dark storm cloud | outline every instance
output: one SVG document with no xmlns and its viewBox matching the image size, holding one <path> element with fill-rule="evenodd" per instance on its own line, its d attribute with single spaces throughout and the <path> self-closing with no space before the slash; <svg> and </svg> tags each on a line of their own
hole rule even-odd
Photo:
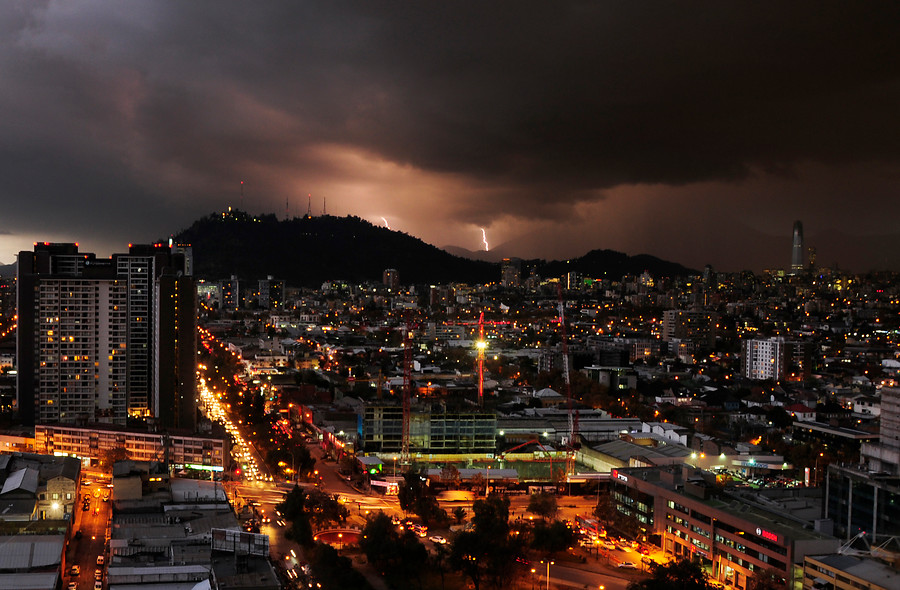
<svg viewBox="0 0 900 590">
<path fill-rule="evenodd" d="M 362 187 L 374 161 L 417 171 L 428 194 L 454 221 L 488 225 L 501 214 L 520 220 L 575 217 L 580 203 L 596 202 L 622 186 L 718 183 L 726 200 L 728 186 L 757 175 L 790 178 L 804 161 L 839 167 L 871 162 L 895 172 L 900 138 L 900 70 L 897 4 L 850 2 L 691 3 L 635 2 L 394 3 L 364 2 L 84 2 L 6 3 L 0 6 L 0 201 L 7 213 L 4 229 L 21 233 L 74 225 L 89 228 L 102 216 L 122 241 L 157 238 L 230 201 L 241 178 L 274 204 L 312 187 L 338 187 L 348 174 L 348 160 L 334 154 L 364 154 L 369 159 L 354 175 Z M 359 191 L 386 210 L 394 197 L 383 179 Z M 800 191 L 795 198 L 828 211 L 837 203 Z M 432 216 L 434 212 L 407 208 L 409 219 Z M 441 193 L 441 179 L 453 179 L 453 195 Z"/>
</svg>

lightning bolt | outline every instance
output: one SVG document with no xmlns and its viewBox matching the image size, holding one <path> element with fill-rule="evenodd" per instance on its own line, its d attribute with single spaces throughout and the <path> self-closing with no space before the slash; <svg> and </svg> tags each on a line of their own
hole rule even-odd
<svg viewBox="0 0 900 590">
<path fill-rule="evenodd" d="M 384 224 L 387 229 L 391 229 L 389 225 L 387 220 L 383 217 L 380 218 L 383 220 Z"/>
<path fill-rule="evenodd" d="M 486 253 L 488 250 L 489 252 L 489 246 L 486 235 L 486 232 L 484 228 L 480 228 L 482 233 L 482 238 Z"/>
</svg>

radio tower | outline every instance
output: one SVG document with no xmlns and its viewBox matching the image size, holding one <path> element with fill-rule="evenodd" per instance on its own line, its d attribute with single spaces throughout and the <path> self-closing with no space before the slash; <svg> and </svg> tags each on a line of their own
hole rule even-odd
<svg viewBox="0 0 900 590">
<path fill-rule="evenodd" d="M 306 218 L 311 218 L 311 193 L 309 193 L 308 196 L 308 207 L 307 211 Z"/>
</svg>

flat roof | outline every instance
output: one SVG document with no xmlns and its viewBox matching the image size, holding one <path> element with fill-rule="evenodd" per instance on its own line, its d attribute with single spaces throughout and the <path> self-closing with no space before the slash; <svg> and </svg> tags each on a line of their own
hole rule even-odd
<svg viewBox="0 0 900 590">
<path fill-rule="evenodd" d="M 836 554 L 807 556 L 837 570 L 885 588 L 900 588 L 900 571 L 892 568 L 876 559 Z"/>
</svg>

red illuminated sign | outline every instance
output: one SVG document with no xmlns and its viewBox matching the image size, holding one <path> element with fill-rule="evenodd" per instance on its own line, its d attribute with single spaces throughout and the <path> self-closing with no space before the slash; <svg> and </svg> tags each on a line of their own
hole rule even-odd
<svg viewBox="0 0 900 590">
<path fill-rule="evenodd" d="M 764 539 L 776 542 L 778 541 L 778 534 L 759 528 L 756 528 L 756 533 Z"/>
</svg>

